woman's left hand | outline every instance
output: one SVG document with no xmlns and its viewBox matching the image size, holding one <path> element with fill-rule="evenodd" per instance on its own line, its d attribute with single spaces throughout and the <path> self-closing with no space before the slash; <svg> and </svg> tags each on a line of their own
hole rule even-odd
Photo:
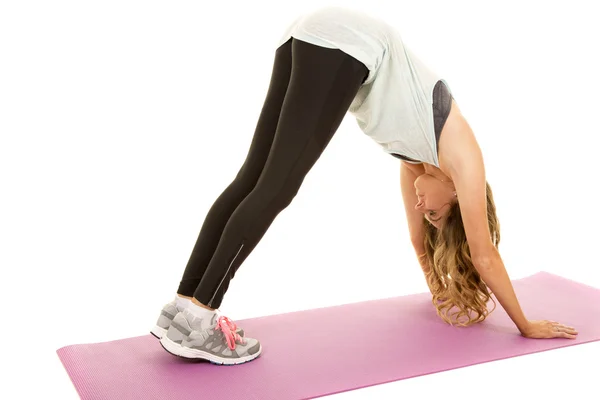
<svg viewBox="0 0 600 400">
<path fill-rule="evenodd" d="M 535 321 L 530 321 L 527 327 L 521 333 L 524 337 L 537 339 L 548 338 L 564 338 L 575 339 L 578 333 L 574 328 L 554 321 L 544 320 L 537 320 Z"/>
</svg>

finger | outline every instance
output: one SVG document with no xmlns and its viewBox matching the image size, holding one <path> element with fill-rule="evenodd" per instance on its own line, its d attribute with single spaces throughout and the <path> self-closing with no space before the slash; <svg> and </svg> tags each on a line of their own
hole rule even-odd
<svg viewBox="0 0 600 400">
<path fill-rule="evenodd" d="M 567 328 L 571 329 L 574 328 L 565 324 L 559 324 L 559 326 L 561 326 L 563 328 Z"/>
<path fill-rule="evenodd" d="M 576 330 L 573 328 L 567 327 L 569 328 L 564 329 L 564 333 L 565 332 L 569 334 L 576 335 L 578 334 L 577 330 Z"/>
<path fill-rule="evenodd" d="M 559 327 L 560 330 L 564 331 L 568 331 L 569 333 L 576 332 L 575 328 L 562 324 L 560 324 Z"/>
<path fill-rule="evenodd" d="M 559 337 L 571 339 L 576 339 L 577 336 L 572 334 L 570 334 L 566 332 L 558 332 L 560 333 L 556 336 Z"/>
<path fill-rule="evenodd" d="M 565 337 L 565 335 L 574 335 L 571 333 L 566 331 L 568 330 L 559 326 L 555 326 L 552 333 L 554 337 Z"/>
</svg>

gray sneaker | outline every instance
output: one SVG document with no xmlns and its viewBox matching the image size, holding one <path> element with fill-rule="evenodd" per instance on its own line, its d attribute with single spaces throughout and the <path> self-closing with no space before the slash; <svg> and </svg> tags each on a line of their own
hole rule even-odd
<svg viewBox="0 0 600 400">
<path fill-rule="evenodd" d="M 160 339 L 165 335 L 171 324 L 174 318 L 178 312 L 183 311 L 183 308 L 178 307 L 175 299 L 163 306 L 160 314 L 155 326 L 151 329 L 150 333 L 158 339 Z M 236 332 L 243 337 L 244 335 L 244 331 L 238 328 Z"/>
<path fill-rule="evenodd" d="M 236 333 L 236 325 L 226 317 L 215 314 L 209 322 L 195 316 L 186 309 L 176 315 L 167 331 L 160 341 L 164 349 L 171 354 L 190 359 L 204 359 L 214 364 L 227 365 L 241 364 L 257 358 L 261 353 L 262 348 L 259 342 L 255 339 L 243 337 Z"/>
<path fill-rule="evenodd" d="M 184 309 L 177 307 L 175 299 L 165 305 L 162 309 L 159 317 L 154 328 L 151 329 L 150 333 L 157 338 L 160 339 L 165 335 L 172 321 L 177 313 Z"/>
</svg>

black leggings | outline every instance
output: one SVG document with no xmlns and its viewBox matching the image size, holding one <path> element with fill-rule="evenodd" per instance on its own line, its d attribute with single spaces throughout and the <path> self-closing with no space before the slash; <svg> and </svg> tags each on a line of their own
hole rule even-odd
<svg viewBox="0 0 600 400">
<path fill-rule="evenodd" d="M 199 302 L 212 308 L 218 309 L 236 271 L 262 238 L 278 214 L 289 205 L 297 193 L 305 177 L 322 153 L 341 123 L 358 91 L 370 72 L 364 64 L 338 49 L 326 48 L 292 38 L 276 50 L 271 80 L 265 100 L 246 159 L 236 177 L 217 199 L 207 214 L 177 291 L 181 295 L 195 297 Z"/>
</svg>

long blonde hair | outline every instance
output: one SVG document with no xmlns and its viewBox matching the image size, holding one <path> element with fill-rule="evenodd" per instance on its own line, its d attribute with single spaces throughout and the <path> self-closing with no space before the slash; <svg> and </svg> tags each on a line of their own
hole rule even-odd
<svg viewBox="0 0 600 400">
<path fill-rule="evenodd" d="M 450 325 L 467 326 L 483 321 L 496 307 L 496 303 L 491 296 L 491 292 L 474 267 L 466 237 L 460 209 L 458 202 L 453 202 L 445 222 L 438 230 L 424 219 L 425 229 L 425 237 L 424 241 L 425 251 L 424 257 L 429 269 L 426 277 L 433 296 L 432 301 L 437 310 L 437 314 Z M 496 209 L 491 188 L 486 180 L 487 216 L 492 242 L 497 249 L 500 242 L 500 225 L 496 213 Z M 491 298 L 493 303 L 493 308 L 488 311 L 487 304 Z"/>
</svg>

